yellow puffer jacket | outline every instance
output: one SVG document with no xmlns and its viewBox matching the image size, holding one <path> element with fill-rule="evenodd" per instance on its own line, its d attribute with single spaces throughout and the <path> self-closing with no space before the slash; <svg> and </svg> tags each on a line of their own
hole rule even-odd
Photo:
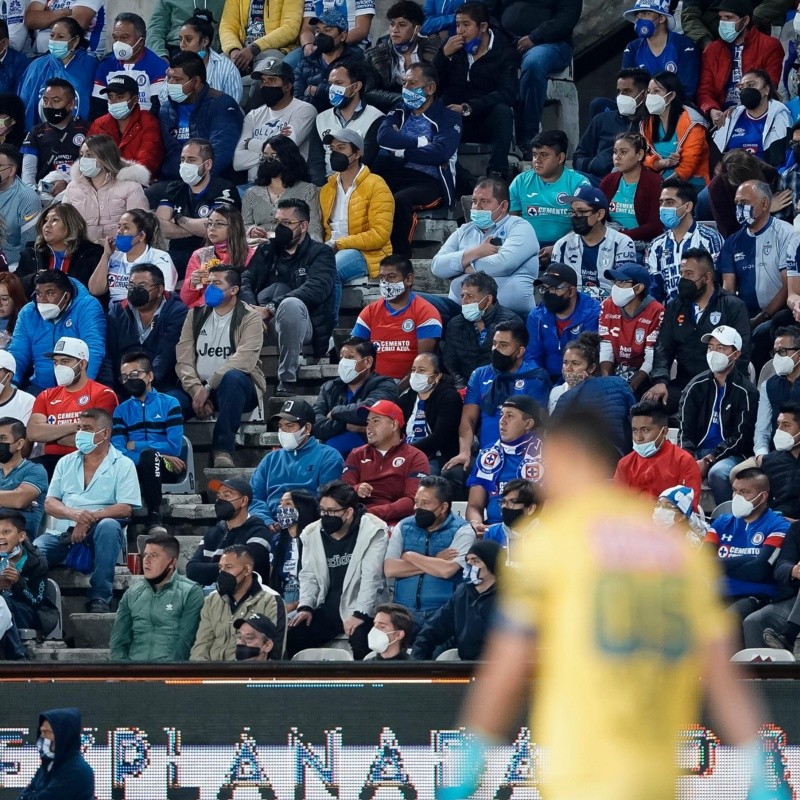
<svg viewBox="0 0 800 800">
<path fill-rule="evenodd" d="M 265 36 L 255 41 L 262 52 L 269 49 L 279 49 L 286 53 L 298 46 L 303 9 L 303 0 L 273 0 L 265 4 L 266 18 L 264 22 Z M 226 0 L 223 10 L 219 28 L 219 37 L 223 52 L 229 55 L 231 50 L 243 47 L 245 40 L 250 11 L 251 0 Z"/>
<path fill-rule="evenodd" d="M 393 195 L 387 184 L 380 176 L 373 174 L 365 165 L 356 177 L 355 186 L 349 200 L 348 213 L 348 227 L 349 235 L 337 240 L 337 250 L 352 249 L 359 250 L 366 260 L 369 276 L 373 278 L 377 277 L 381 260 L 392 253 L 390 241 L 395 204 Z M 330 219 L 335 205 L 338 173 L 329 177 L 327 183 L 321 188 L 319 196 L 324 230 L 325 242 L 331 237 Z"/>
</svg>

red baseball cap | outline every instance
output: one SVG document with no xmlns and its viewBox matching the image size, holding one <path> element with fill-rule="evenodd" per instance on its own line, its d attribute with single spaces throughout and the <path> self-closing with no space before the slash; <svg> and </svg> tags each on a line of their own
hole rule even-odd
<svg viewBox="0 0 800 800">
<path fill-rule="evenodd" d="M 387 400 L 379 400 L 373 406 L 363 405 L 359 406 L 359 411 L 365 411 L 388 417 L 397 423 L 402 427 L 405 423 L 404 416 L 402 411 L 399 406 L 392 402 Z"/>
</svg>

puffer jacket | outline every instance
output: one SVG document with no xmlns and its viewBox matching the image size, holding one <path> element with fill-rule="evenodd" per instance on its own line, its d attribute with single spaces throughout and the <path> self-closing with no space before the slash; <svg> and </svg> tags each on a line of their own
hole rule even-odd
<svg viewBox="0 0 800 800">
<path fill-rule="evenodd" d="M 143 165 L 128 162 L 115 178 L 111 178 L 97 190 L 81 172 L 77 161 L 71 167 L 71 180 L 64 193 L 63 202 L 73 205 L 87 223 L 88 238 L 97 242 L 103 237 L 116 235 L 119 218 L 125 212 L 134 209 L 149 209 L 149 205 L 142 188 L 150 183 L 150 173 Z"/>
<path fill-rule="evenodd" d="M 164 160 L 164 146 L 158 119 L 151 113 L 143 111 L 137 103 L 129 118 L 129 123 L 122 134 L 118 121 L 108 113 L 94 120 L 89 129 L 87 136 L 105 134 L 112 138 L 117 145 L 123 158 L 131 162 L 140 164 L 148 170 L 151 175 L 157 175 Z"/>
<path fill-rule="evenodd" d="M 264 24 L 265 35 L 254 42 L 262 52 L 269 49 L 277 49 L 287 53 L 297 46 L 302 19 L 303 3 L 298 0 L 273 0 L 264 6 L 265 15 Z M 223 52 L 228 56 L 232 50 L 243 47 L 246 36 L 246 28 L 249 23 L 251 2 L 247 0 L 228 0 L 224 4 L 219 29 L 219 36 Z"/>
<path fill-rule="evenodd" d="M 676 127 L 677 144 L 676 148 L 680 155 L 680 162 L 674 170 L 674 175 L 682 180 L 687 181 L 694 177 L 703 179 L 705 185 L 710 181 L 709 166 L 709 149 L 706 124 L 700 113 L 690 107 L 685 107 L 678 120 Z M 655 151 L 653 133 L 656 117 L 648 114 L 641 124 L 641 133 L 648 144 L 648 152 L 643 162 L 646 167 L 655 170 L 655 163 L 660 157 Z"/>
<path fill-rule="evenodd" d="M 119 604 L 110 639 L 111 661 L 153 661 L 170 662 L 187 660 L 195 638 L 204 602 L 203 590 L 198 584 L 180 575 L 176 571 L 164 585 L 154 590 L 146 580 L 134 584 L 123 596 Z"/>
<path fill-rule="evenodd" d="M 356 177 L 355 184 L 348 203 L 348 235 L 337 240 L 337 250 L 353 249 L 361 252 L 365 258 L 370 278 L 377 278 L 380 261 L 392 253 L 390 240 L 395 204 L 393 195 L 383 178 L 372 173 L 367 166 L 363 166 Z M 325 242 L 331 238 L 331 216 L 335 205 L 339 175 L 334 172 L 320 191 L 320 203 Z"/>
<path fill-rule="evenodd" d="M 769 479 L 771 494 L 769 506 L 772 510 L 776 511 L 793 520 L 800 519 L 800 460 L 789 451 L 773 451 L 764 457 L 761 467 Z"/>
<path fill-rule="evenodd" d="M 322 54 L 316 51 L 308 56 L 304 56 L 295 70 L 295 80 L 293 90 L 295 97 L 310 103 L 320 112 L 331 108 L 329 97 L 330 84 L 328 78 L 332 70 L 340 66 L 346 68 L 356 64 L 363 64 L 364 56 L 363 50 L 355 45 L 345 45 L 343 51 L 339 57 L 328 63 L 324 59 Z M 307 93 L 307 89 L 313 85 L 317 88 L 313 95 Z"/>
</svg>

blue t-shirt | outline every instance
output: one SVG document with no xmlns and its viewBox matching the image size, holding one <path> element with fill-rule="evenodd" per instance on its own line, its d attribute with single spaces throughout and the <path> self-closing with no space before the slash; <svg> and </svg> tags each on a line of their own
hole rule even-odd
<svg viewBox="0 0 800 800">
<path fill-rule="evenodd" d="M 746 111 L 739 116 L 732 133 L 725 148 L 726 152 L 737 149 L 742 149 L 759 158 L 764 157 L 763 144 L 764 128 L 768 111 L 760 117 L 753 120 Z"/>
<path fill-rule="evenodd" d="M 625 230 L 629 230 L 638 227 L 638 223 L 634 209 L 634 198 L 639 182 L 628 184 L 623 177 L 620 180 L 618 188 L 609 206 L 610 211 L 613 215 L 613 221 L 617 223 Z"/>
<path fill-rule="evenodd" d="M 700 450 L 712 449 L 718 446 L 723 441 L 720 417 L 721 407 L 726 391 L 725 384 L 721 387 L 717 383 L 717 393 L 712 413 L 712 418 L 706 434 L 700 445 Z"/>
<path fill-rule="evenodd" d="M 31 542 L 36 537 L 44 511 L 44 503 L 48 487 L 47 473 L 42 465 L 25 459 L 6 476 L 0 468 L 0 491 L 10 491 L 16 489 L 23 484 L 28 484 L 38 489 L 40 493 L 30 506 L 19 510 L 26 519 L 26 532 Z"/>
</svg>

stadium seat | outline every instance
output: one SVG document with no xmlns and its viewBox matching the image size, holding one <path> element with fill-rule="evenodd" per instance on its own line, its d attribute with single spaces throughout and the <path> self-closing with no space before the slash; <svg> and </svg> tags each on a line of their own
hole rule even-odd
<svg viewBox="0 0 800 800">
<path fill-rule="evenodd" d="M 727 501 L 722 503 L 715 507 L 711 515 L 711 521 L 712 521 L 723 515 L 727 514 L 731 514 L 732 503 L 731 501 Z"/>
<path fill-rule="evenodd" d="M 758 377 L 757 386 L 760 390 L 761 385 L 769 378 L 775 375 L 775 370 L 771 359 L 765 363 L 760 372 Z"/>
<path fill-rule="evenodd" d="M 554 126 L 544 126 L 543 129 L 554 127 L 562 130 L 567 134 L 569 141 L 568 159 L 572 157 L 575 146 L 580 139 L 579 102 L 577 87 L 574 80 L 573 66 L 572 62 L 567 69 L 549 76 L 547 91 L 547 104 L 557 106 L 556 116 L 558 120 Z"/>
<path fill-rule="evenodd" d="M 735 653 L 731 658 L 731 662 L 743 663 L 764 662 L 795 662 L 796 660 L 790 651 L 771 648 L 746 648 Z"/>
<path fill-rule="evenodd" d="M 465 518 L 466 510 L 468 505 L 466 501 L 454 501 L 452 504 L 452 512 L 456 515 Z"/>
<path fill-rule="evenodd" d="M 668 428 L 667 440 L 673 444 L 678 445 L 679 432 L 679 428 L 675 427 L 675 428 Z"/>
<path fill-rule="evenodd" d="M 459 661 L 461 660 L 459 656 L 457 648 L 452 648 L 442 652 L 435 660 L 438 661 Z"/>
<path fill-rule="evenodd" d="M 293 656 L 292 661 L 354 661 L 352 654 L 344 650 L 336 648 L 331 648 L 322 647 L 318 648 L 308 648 L 297 653 Z"/>
<path fill-rule="evenodd" d="M 193 447 L 189 439 L 184 435 L 180 456 L 181 460 L 185 462 L 187 466 L 186 473 L 183 479 L 177 483 L 162 482 L 162 492 L 165 494 L 194 494 L 195 490 L 195 471 Z"/>
</svg>

